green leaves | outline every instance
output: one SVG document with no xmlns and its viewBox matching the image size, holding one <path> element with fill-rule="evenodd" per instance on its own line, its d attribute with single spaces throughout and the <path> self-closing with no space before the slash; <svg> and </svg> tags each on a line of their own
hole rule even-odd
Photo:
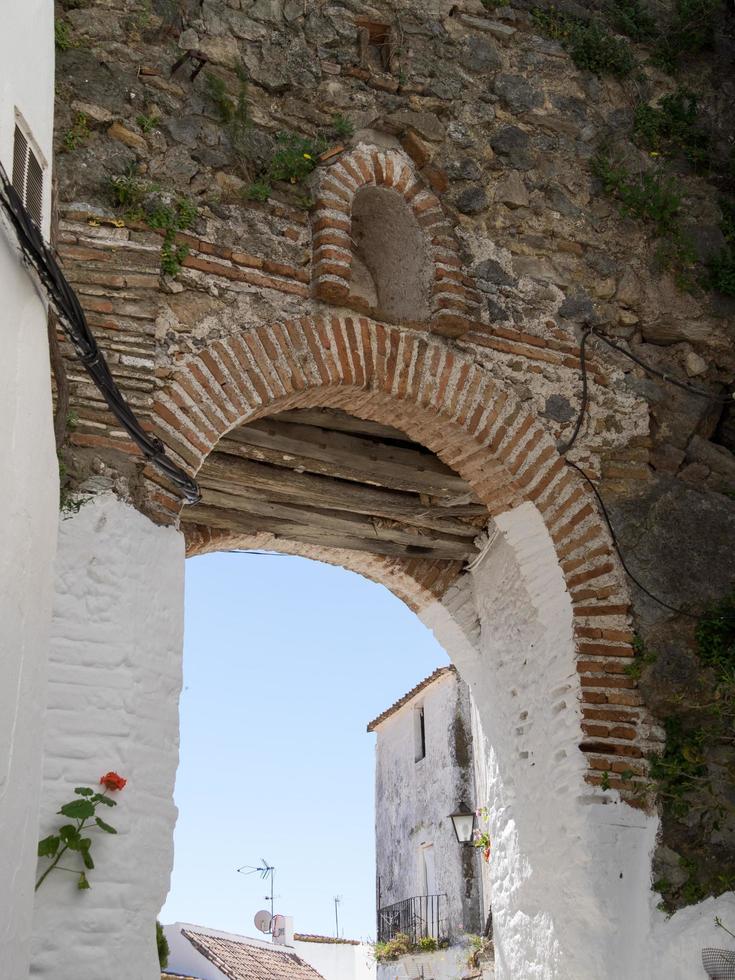
<svg viewBox="0 0 735 980">
<path fill-rule="evenodd" d="M 91 855 L 93 837 L 83 835 L 93 829 L 112 835 L 118 834 L 116 829 L 95 814 L 99 806 L 112 807 L 117 805 L 115 800 L 91 787 L 78 786 L 74 788 L 75 798 L 61 806 L 57 812 L 68 819 L 56 832 L 40 841 L 38 845 L 38 856 L 49 858 L 50 863 L 37 880 L 35 888 L 38 889 L 52 870 L 62 870 L 77 875 L 77 889 L 82 890 L 90 889 L 90 884 L 86 872 L 95 868 L 95 863 Z M 77 853 L 85 870 L 80 871 L 60 864 L 62 856 L 70 857 Z M 109 773 L 100 781 L 108 785 L 114 781 L 118 790 L 125 785 L 125 781 L 115 773 Z"/>
<path fill-rule="evenodd" d="M 106 823 L 99 817 L 95 817 L 95 821 L 97 826 L 102 830 L 109 834 L 117 834 L 117 830 L 113 827 Z"/>
<path fill-rule="evenodd" d="M 104 795 L 100 794 L 95 794 L 97 795 L 93 796 L 91 802 L 96 804 L 101 803 L 109 807 L 113 807 L 117 805 L 116 801 Z"/>
<path fill-rule="evenodd" d="M 64 825 L 59 830 L 59 834 L 65 844 L 69 844 L 70 841 L 79 837 L 79 831 L 74 825 Z"/>
<path fill-rule="evenodd" d="M 90 800 L 84 799 L 79 799 L 63 805 L 58 812 L 58 813 L 73 819 L 80 820 L 84 820 L 95 815 L 95 806 Z"/>
<path fill-rule="evenodd" d="M 60 837 L 55 835 L 50 835 L 39 842 L 38 847 L 38 857 L 52 857 L 56 855 L 60 844 Z"/>
<path fill-rule="evenodd" d="M 81 848 L 81 856 L 86 869 L 93 869 L 95 865 L 91 857 L 90 851 L 91 841 L 89 838 L 81 840 L 82 847 Z"/>
</svg>

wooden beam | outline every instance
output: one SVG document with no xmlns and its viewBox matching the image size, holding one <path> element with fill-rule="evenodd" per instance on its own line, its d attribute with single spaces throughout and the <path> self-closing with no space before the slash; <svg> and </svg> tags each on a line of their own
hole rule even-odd
<svg viewBox="0 0 735 980">
<path fill-rule="evenodd" d="M 476 550 L 473 543 L 479 529 L 462 524 L 464 534 L 460 535 L 418 527 L 380 517 L 295 505 L 290 503 L 276 502 L 257 497 L 238 496 L 217 490 L 204 488 L 201 505 L 231 510 L 260 517 L 296 522 L 313 529 L 315 533 L 322 529 L 334 532 L 392 541 L 406 545 L 444 547 L 464 555 Z M 194 520 L 197 514 L 192 511 Z"/>
<path fill-rule="evenodd" d="M 414 449 L 389 445 L 373 440 L 314 427 L 268 420 L 254 422 L 233 431 L 218 444 L 217 451 L 274 465 L 407 492 L 422 493 L 443 499 L 472 496 L 470 485 L 432 454 Z"/>
<path fill-rule="evenodd" d="M 276 420 L 320 427 L 326 429 L 385 439 L 397 440 L 409 444 L 414 444 L 407 434 L 396 428 L 356 417 L 339 410 L 321 408 L 323 409 L 299 409 L 284 411 L 271 417 Z"/>
<path fill-rule="evenodd" d="M 426 539 L 422 536 L 410 536 L 414 539 L 410 543 L 367 534 L 365 525 L 355 521 L 350 525 L 356 533 L 349 533 L 336 529 L 320 528 L 294 520 L 263 516 L 237 511 L 229 507 L 223 508 L 200 504 L 184 510 L 181 518 L 184 522 L 242 533 L 268 532 L 281 539 L 328 547 L 343 548 L 380 555 L 405 558 L 422 557 L 441 560 L 463 560 L 475 553 L 474 548 L 468 550 L 466 541 L 457 544 L 441 541 L 425 544 Z"/>
<path fill-rule="evenodd" d="M 322 476 L 286 470 L 225 454 L 212 453 L 198 474 L 198 481 L 202 487 L 245 496 L 258 496 L 265 499 L 307 507 L 314 507 L 382 517 L 413 525 L 459 534 L 477 534 L 478 524 L 484 524 L 488 517 L 486 508 L 481 504 L 471 504 L 458 507 L 443 507 L 423 503 L 419 496 L 337 480 Z M 460 529 L 466 521 L 471 521 L 471 532 Z"/>
</svg>

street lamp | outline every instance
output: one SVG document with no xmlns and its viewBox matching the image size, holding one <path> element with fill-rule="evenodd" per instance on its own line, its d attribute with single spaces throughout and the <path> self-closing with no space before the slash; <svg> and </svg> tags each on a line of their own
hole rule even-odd
<svg viewBox="0 0 735 980">
<path fill-rule="evenodd" d="M 454 828 L 458 843 L 463 844 L 471 844 L 476 823 L 476 817 L 474 811 L 469 808 L 464 802 L 460 802 L 455 812 L 450 815 Z"/>
</svg>

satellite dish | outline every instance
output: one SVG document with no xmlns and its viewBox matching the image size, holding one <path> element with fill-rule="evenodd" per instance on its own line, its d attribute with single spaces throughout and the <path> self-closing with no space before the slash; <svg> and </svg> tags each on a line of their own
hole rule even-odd
<svg viewBox="0 0 735 980">
<path fill-rule="evenodd" d="M 272 920 L 271 914 L 265 910 L 261 910 L 256 913 L 254 920 L 255 927 L 261 932 L 266 933 L 270 932 Z"/>
</svg>

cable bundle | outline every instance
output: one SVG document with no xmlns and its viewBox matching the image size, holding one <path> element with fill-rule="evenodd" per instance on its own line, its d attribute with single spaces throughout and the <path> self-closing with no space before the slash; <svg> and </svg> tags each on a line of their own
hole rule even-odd
<svg viewBox="0 0 735 980">
<path fill-rule="evenodd" d="M 188 503 L 197 503 L 201 496 L 197 483 L 168 457 L 164 444 L 156 437 L 145 431 L 115 382 L 107 364 L 88 325 L 84 312 L 75 293 L 60 268 L 53 253 L 44 241 L 0 162 L 0 201 L 15 231 L 23 256 L 35 272 L 44 288 L 49 301 L 76 353 L 116 418 L 142 452 L 184 495 Z"/>
</svg>

